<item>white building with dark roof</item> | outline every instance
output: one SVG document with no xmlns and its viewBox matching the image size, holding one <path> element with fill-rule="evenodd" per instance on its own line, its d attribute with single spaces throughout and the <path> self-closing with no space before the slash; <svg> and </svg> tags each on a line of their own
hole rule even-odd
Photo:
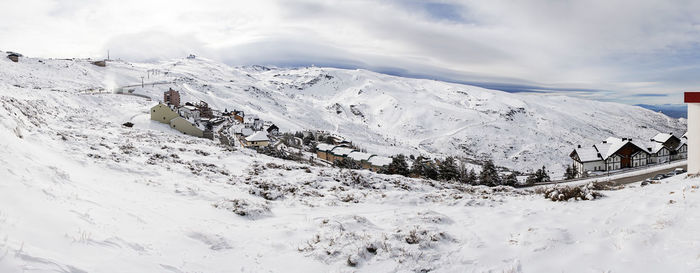
<svg viewBox="0 0 700 273">
<path fill-rule="evenodd" d="M 610 137 L 600 143 L 595 144 L 589 147 L 581 147 L 580 145 L 569 154 L 573 161 L 573 165 L 576 169 L 579 175 L 592 171 L 611 171 L 623 168 L 638 167 L 647 165 L 649 161 L 649 152 L 645 149 L 641 147 L 645 146 L 632 141 L 632 139 Z"/>
</svg>

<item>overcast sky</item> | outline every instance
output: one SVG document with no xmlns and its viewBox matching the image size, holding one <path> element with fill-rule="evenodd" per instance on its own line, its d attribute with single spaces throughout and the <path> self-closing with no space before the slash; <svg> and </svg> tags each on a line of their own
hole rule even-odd
<svg viewBox="0 0 700 273">
<path fill-rule="evenodd" d="M 700 1 L 637 0 L 633 1 L 590 0 L 580 1 L 523 0 L 503 1 L 351 1 L 347 0 L 267 1 L 199 0 L 195 1 L 99 0 L 22 0 L 4 4 L 0 24 L 0 50 L 10 50 L 37 57 L 104 57 L 108 48 L 112 56 L 133 61 L 145 61 L 181 57 L 193 53 L 233 65 L 258 64 L 284 66 L 301 66 L 310 65 L 368 69 L 398 75 L 439 79 L 473 84 L 509 91 L 555 91 L 602 100 L 610 100 L 628 103 L 682 103 L 682 91 L 700 90 Z"/>
</svg>

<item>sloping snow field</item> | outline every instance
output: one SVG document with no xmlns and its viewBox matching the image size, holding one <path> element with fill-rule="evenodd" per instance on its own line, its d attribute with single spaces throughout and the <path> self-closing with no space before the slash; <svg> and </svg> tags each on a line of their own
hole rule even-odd
<svg viewBox="0 0 700 273">
<path fill-rule="evenodd" d="M 72 77 L 51 74 L 48 69 L 36 71 L 4 60 L 0 61 L 0 181 L 0 272 L 422 272 L 700 272 L 699 193 L 700 179 L 676 176 L 642 188 L 636 185 L 617 191 L 605 191 L 603 198 L 592 201 L 552 202 L 529 190 L 464 186 L 356 171 L 314 167 L 264 156 L 249 150 L 227 148 L 210 141 L 173 133 L 168 127 L 148 121 L 148 109 L 156 102 L 137 97 L 112 94 L 84 95 L 77 91 L 95 88 L 85 82 L 102 81 L 104 75 L 69 61 L 42 60 L 60 69 L 59 61 L 81 72 Z M 133 129 L 120 126 L 126 120 L 137 124 Z M 25 81 L 15 78 L 25 74 Z"/>
</svg>

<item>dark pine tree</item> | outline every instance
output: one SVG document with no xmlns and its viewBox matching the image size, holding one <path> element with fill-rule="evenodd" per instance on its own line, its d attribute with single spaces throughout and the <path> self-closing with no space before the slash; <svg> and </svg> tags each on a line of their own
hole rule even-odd
<svg viewBox="0 0 700 273">
<path fill-rule="evenodd" d="M 482 170 L 479 176 L 479 181 L 481 185 L 492 186 L 496 186 L 501 184 L 501 179 L 495 166 L 493 162 L 489 158 L 482 167 Z"/>
<path fill-rule="evenodd" d="M 443 161 L 438 164 L 439 178 L 442 180 L 448 181 L 457 179 L 459 177 L 459 173 L 453 157 L 446 157 Z"/>
<path fill-rule="evenodd" d="M 403 176 L 407 176 L 409 175 L 409 171 L 405 156 L 402 154 L 397 155 L 392 157 L 392 161 L 387 167 L 386 173 L 389 174 L 398 174 Z"/>
</svg>

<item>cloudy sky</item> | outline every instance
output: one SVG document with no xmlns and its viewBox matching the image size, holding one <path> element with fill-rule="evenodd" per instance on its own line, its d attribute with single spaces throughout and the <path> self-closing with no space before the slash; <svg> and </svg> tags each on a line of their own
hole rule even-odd
<svg viewBox="0 0 700 273">
<path fill-rule="evenodd" d="M 269 1 L 199 0 L 195 1 L 159 0 L 22 0 L 4 4 L 0 24 L 0 50 L 10 50 L 37 57 L 103 57 L 109 48 L 111 56 L 134 61 L 150 61 L 184 56 L 193 53 L 233 65 L 261 64 L 283 66 L 301 66 L 310 65 L 368 69 L 398 75 L 454 81 L 509 91 L 563 92 L 571 95 L 630 103 L 682 103 L 682 91 L 700 90 L 700 1 L 646 1 L 576 0 L 466 1 L 359 1 L 343 0 Z"/>
</svg>

